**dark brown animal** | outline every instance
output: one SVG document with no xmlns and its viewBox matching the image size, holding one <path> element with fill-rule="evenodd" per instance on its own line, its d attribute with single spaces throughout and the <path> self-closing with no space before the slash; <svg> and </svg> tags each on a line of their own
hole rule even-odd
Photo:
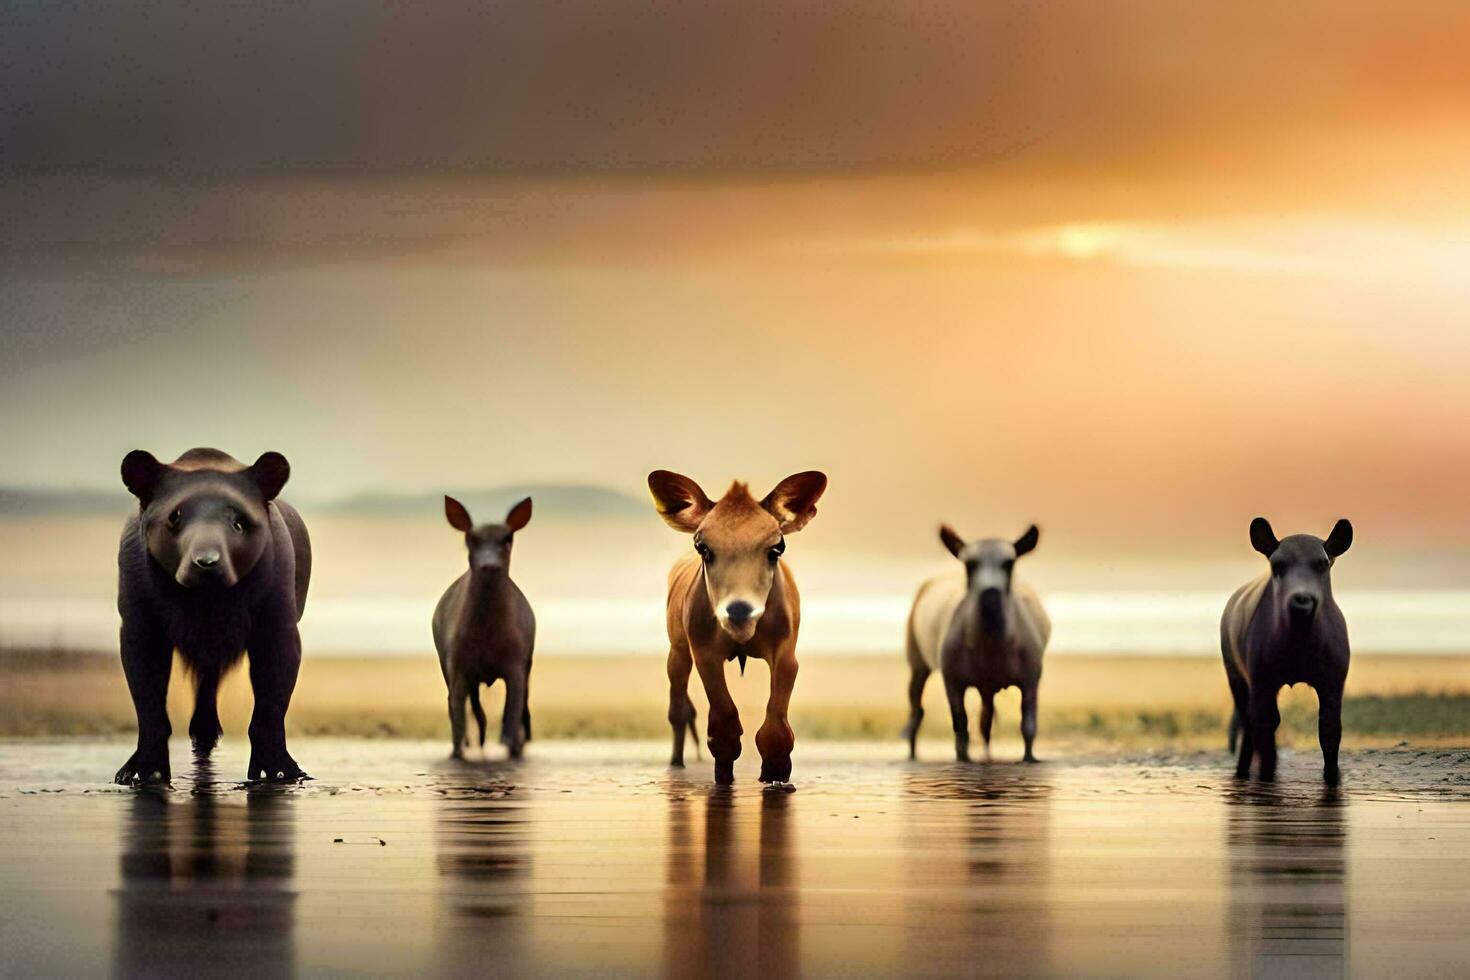
<svg viewBox="0 0 1470 980">
<path fill-rule="evenodd" d="M 749 656 L 767 661 L 771 671 L 771 686 L 765 721 L 755 735 L 762 760 L 760 782 L 787 783 L 795 737 L 786 715 L 797 674 L 796 645 L 800 620 L 800 600 L 794 580 L 783 559 L 785 535 L 799 530 L 811 520 L 828 481 L 822 473 L 811 471 L 790 476 L 758 502 L 743 483 L 734 483 L 718 503 L 711 501 L 694 480 L 661 469 L 647 478 L 659 514 L 674 529 L 693 535 L 695 553 L 675 563 L 670 573 L 667 603 L 670 696 L 669 721 L 673 730 L 672 766 L 683 766 L 684 729 L 694 730 L 694 709 L 687 692 L 691 669 L 698 669 L 709 703 L 708 744 L 715 761 L 716 783 L 734 783 L 733 766 L 740 753 L 743 730 L 725 678 L 725 663 L 739 659 L 742 672 Z"/>
<path fill-rule="evenodd" d="M 466 732 L 465 707 L 468 700 L 479 727 L 479 745 L 484 746 L 487 724 L 478 688 L 503 680 L 506 692 L 500 739 L 512 758 L 519 758 L 531 736 L 528 690 L 535 636 L 535 619 L 528 600 L 508 575 L 514 534 L 526 526 L 533 511 L 530 497 L 513 506 L 503 524 L 474 526 L 463 504 L 446 495 L 445 508 L 448 524 L 464 534 L 470 566 L 446 591 L 435 609 L 432 622 L 433 637 L 448 690 L 448 705 L 453 741 L 452 758 L 462 758 Z"/>
<path fill-rule="evenodd" d="M 121 615 L 121 658 L 138 719 L 138 748 L 114 776 L 119 784 L 169 782 L 167 694 L 174 650 L 178 650 L 196 682 L 195 707 L 189 730 L 196 752 L 209 754 L 221 734 L 215 696 L 221 676 L 247 652 L 255 704 L 248 731 L 252 745 L 246 779 L 293 780 L 306 777 L 287 750 L 284 721 L 300 667 L 301 647 L 297 625 L 304 609 L 311 567 L 311 549 L 305 526 L 295 509 L 276 497 L 290 475 L 289 464 L 279 453 L 267 452 L 248 467 L 219 450 L 196 448 L 167 465 L 141 449 L 130 452 L 121 463 L 122 481 L 139 501 L 139 511 L 128 520 L 120 542 L 118 608 Z"/>
<path fill-rule="evenodd" d="M 1348 520 L 1339 520 L 1326 540 L 1300 533 L 1278 541 L 1267 519 L 1258 517 L 1249 526 L 1252 546 L 1270 561 L 1270 572 L 1237 590 L 1228 601 L 1221 621 L 1221 641 L 1224 664 L 1235 705 L 1233 727 L 1241 734 L 1236 776 L 1248 778 L 1253 756 L 1259 756 L 1259 778 L 1273 780 L 1277 761 L 1275 734 L 1281 720 L 1276 701 L 1281 687 L 1305 682 L 1316 690 L 1319 702 L 1319 735 L 1325 781 L 1332 786 L 1339 782 L 1338 754 L 1341 735 L 1341 704 L 1350 658 L 1346 621 L 1332 594 L 1330 572 L 1337 558 L 1351 546 L 1354 531 Z"/>
</svg>

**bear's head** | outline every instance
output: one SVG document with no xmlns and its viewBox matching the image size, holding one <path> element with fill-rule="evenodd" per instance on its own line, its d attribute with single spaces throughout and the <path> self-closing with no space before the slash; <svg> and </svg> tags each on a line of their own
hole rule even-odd
<svg viewBox="0 0 1470 980">
<path fill-rule="evenodd" d="M 123 482 L 139 501 L 141 530 L 152 560 L 184 588 L 231 588 L 253 570 L 269 542 L 269 505 L 287 481 L 290 470 L 286 458 L 277 452 L 266 452 L 248 467 L 218 450 L 194 449 L 166 465 L 144 450 L 134 450 L 126 455 L 120 468 Z"/>
</svg>

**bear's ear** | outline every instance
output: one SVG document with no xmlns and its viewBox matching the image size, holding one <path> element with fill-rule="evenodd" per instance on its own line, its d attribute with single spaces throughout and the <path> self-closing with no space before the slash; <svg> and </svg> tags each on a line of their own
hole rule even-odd
<svg viewBox="0 0 1470 980">
<path fill-rule="evenodd" d="M 143 450 L 132 450 L 124 458 L 121 465 L 121 478 L 126 487 L 141 503 L 146 504 L 152 497 L 159 481 L 167 468 L 150 453 Z"/>
<path fill-rule="evenodd" d="M 248 474 L 260 489 L 264 501 L 269 502 L 276 497 L 289 479 L 290 471 L 289 463 L 283 455 L 277 452 L 272 451 L 262 454 L 248 470 Z"/>
<path fill-rule="evenodd" d="M 513 533 L 518 531 L 528 524 L 532 514 L 532 499 L 527 497 L 515 505 L 507 515 L 506 523 Z"/>
<path fill-rule="evenodd" d="M 445 495 L 444 499 L 446 519 L 452 528 L 467 534 L 473 529 L 473 524 L 466 508 L 455 498 Z"/>
</svg>

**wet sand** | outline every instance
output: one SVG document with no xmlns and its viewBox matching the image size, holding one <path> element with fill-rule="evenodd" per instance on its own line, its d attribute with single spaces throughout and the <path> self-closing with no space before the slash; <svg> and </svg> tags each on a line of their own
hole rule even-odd
<svg viewBox="0 0 1470 980">
<path fill-rule="evenodd" d="M 1223 752 L 960 766 L 895 760 L 900 747 L 827 743 L 798 746 L 795 793 L 762 792 L 752 752 L 741 760 L 733 790 L 713 788 L 707 761 L 675 773 L 662 766 L 664 744 L 533 742 L 525 762 L 447 763 L 440 743 L 302 739 L 292 749 L 317 780 L 294 787 L 243 788 L 244 740 L 231 739 L 204 765 L 174 745 L 175 784 L 159 792 L 110 787 L 105 780 L 130 751 L 125 741 L 0 741 L 0 972 L 9 975 L 288 973 L 591 975 L 1290 975 L 1453 975 L 1470 962 L 1470 751 L 1436 749 L 1360 750 L 1347 754 L 1342 791 L 1323 790 L 1313 752 L 1287 752 L 1275 786 L 1235 783 Z"/>
</svg>

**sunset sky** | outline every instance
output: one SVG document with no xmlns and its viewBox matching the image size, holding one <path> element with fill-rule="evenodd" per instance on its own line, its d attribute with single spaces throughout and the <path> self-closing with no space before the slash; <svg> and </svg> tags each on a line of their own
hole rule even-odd
<svg viewBox="0 0 1470 980">
<path fill-rule="evenodd" d="M 639 495 L 649 468 L 683 470 L 717 492 L 734 476 L 765 486 L 798 469 L 824 468 L 832 481 L 819 524 L 828 542 L 910 549 L 945 518 L 967 533 L 1013 533 L 1038 520 L 1058 548 L 1154 554 L 1238 549 L 1256 512 L 1286 530 L 1326 531 L 1337 516 L 1351 516 L 1370 555 L 1470 550 L 1470 385 L 1470 8 L 1458 2 L 1397 4 L 1374 12 L 1328 3 L 1133 3 L 427 5 L 323 3 L 211 10 L 123 3 L 92 11 L 7 7 L 0 17 L 0 484 L 111 487 L 128 448 L 171 454 L 205 443 L 245 456 L 277 448 L 294 462 L 293 496 L 319 500 L 368 488 L 419 490 L 553 480 L 603 483 Z"/>
</svg>

